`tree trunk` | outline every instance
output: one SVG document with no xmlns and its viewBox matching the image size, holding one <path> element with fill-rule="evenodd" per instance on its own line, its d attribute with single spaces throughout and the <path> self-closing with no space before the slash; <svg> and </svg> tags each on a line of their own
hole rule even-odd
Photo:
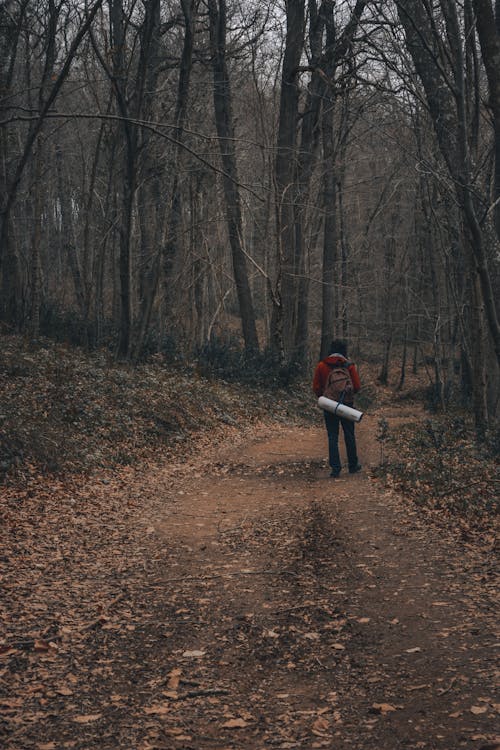
<svg viewBox="0 0 500 750">
<path fill-rule="evenodd" d="M 327 357 L 332 337 L 337 334 L 337 322 L 335 318 L 335 268 L 337 260 L 338 233 L 337 218 L 336 183 L 334 139 L 334 103 L 333 96 L 325 98 L 323 105 L 322 124 L 323 150 L 323 199 L 324 221 L 323 256 L 321 345 L 320 358 Z"/>
<path fill-rule="evenodd" d="M 0 312 L 5 320 L 15 324 L 19 323 L 18 280 L 18 261 L 15 250 L 11 243 L 11 213 L 16 199 L 19 186 L 37 138 L 42 128 L 48 113 L 57 98 L 61 88 L 69 73 L 74 58 L 96 15 L 104 0 L 97 0 L 88 12 L 81 26 L 75 35 L 66 56 L 49 91 L 48 82 L 50 77 L 45 70 L 47 96 L 40 104 L 38 116 L 29 129 L 28 134 L 24 143 L 22 153 L 6 191 L 1 212 L 0 237 L 0 261 L 2 273 L 2 301 Z"/>
<path fill-rule="evenodd" d="M 164 244 L 163 239 L 164 227 L 162 219 L 163 215 L 162 207 L 164 202 L 162 195 L 160 170 L 155 158 L 156 154 L 152 150 L 152 135 L 146 131 L 142 135 L 141 147 L 143 156 L 142 173 L 142 185 L 139 195 L 139 209 L 141 233 L 141 267 L 139 283 L 139 313 L 137 331 L 133 347 L 132 358 L 135 362 L 140 358 L 146 336 L 149 328 L 161 274 L 161 255 Z M 160 0 L 154 0 L 148 4 L 141 36 L 141 56 L 145 86 L 142 117 L 150 120 L 154 107 L 156 86 L 160 70 L 161 61 L 160 56 L 161 46 L 160 25 Z M 177 169 L 174 168 L 174 179 L 177 179 Z"/>
<path fill-rule="evenodd" d="M 127 68 L 125 58 L 125 17 L 122 0 L 109 0 L 110 14 L 110 36 L 112 51 L 112 81 L 121 118 L 121 129 L 124 137 L 123 158 L 123 182 L 121 200 L 121 215 L 119 223 L 119 268 L 120 290 L 120 316 L 119 337 L 117 353 L 120 358 L 129 358 L 132 339 L 132 292 L 131 287 L 132 219 L 137 173 L 137 127 L 131 123 L 129 111 L 130 105 L 127 90 Z"/>
<path fill-rule="evenodd" d="M 57 143 L 55 149 L 55 155 L 57 179 L 57 189 L 61 215 L 61 222 L 60 229 L 62 237 L 63 256 L 67 261 L 68 266 L 70 270 L 75 292 L 76 301 L 81 315 L 85 316 L 85 292 L 83 278 L 79 259 L 76 246 L 73 239 L 74 235 L 72 222 L 71 201 L 71 194 L 68 184 L 65 182 L 63 172 L 63 158 L 61 145 Z"/>
<path fill-rule="evenodd" d="M 467 123 L 465 103 L 464 64 L 456 5 L 449 0 L 441 0 L 450 46 L 449 57 L 442 53 L 441 59 L 435 57 L 442 48 L 436 30 L 431 24 L 426 12 L 424 0 L 401 0 L 398 5 L 398 12 L 405 31 L 408 48 L 411 54 L 418 74 L 423 84 L 440 149 L 453 179 L 457 196 L 468 231 L 471 249 L 480 284 L 484 307 L 497 358 L 500 363 L 500 328 L 485 248 L 486 231 L 481 228 L 474 203 L 467 133 Z M 451 59 L 454 86 L 451 90 L 440 72 L 450 67 L 447 59 Z"/>
<path fill-rule="evenodd" d="M 37 146 L 34 156 L 33 184 L 34 200 L 34 218 L 33 231 L 31 239 L 31 258 L 30 269 L 31 283 L 29 309 L 29 334 L 32 341 L 36 341 L 39 337 L 40 327 L 41 285 L 41 250 L 42 228 L 42 186 L 41 181 L 43 152 L 41 135 L 37 140 Z"/>
<path fill-rule="evenodd" d="M 10 218 L 5 201 L 12 180 L 14 164 L 12 153 L 15 147 L 15 138 L 6 125 L 0 128 L 0 166 L 1 236 L 4 240 L 0 242 L 0 268 L 2 272 L 0 316 L 4 322 L 16 327 L 20 320 L 20 305 L 18 255 L 13 244 L 6 241 L 11 236 Z M 29 0 L 23 0 L 16 17 L 14 0 L 7 0 L 0 8 L 0 86 L 5 102 L 9 101 L 19 40 L 22 29 L 24 17 Z M 0 102 L 0 112 L 4 115 L 2 104 Z"/>
<path fill-rule="evenodd" d="M 296 277 L 296 325 L 292 356 L 295 362 L 304 367 L 307 363 L 309 344 L 308 320 L 309 314 L 309 279 L 308 256 L 305 232 L 307 217 L 309 213 L 311 181 L 318 158 L 320 139 L 320 117 L 322 98 L 325 88 L 324 79 L 320 73 L 323 34 L 325 25 L 323 8 L 318 12 L 316 0 L 309 0 L 309 40 L 311 64 L 313 70 L 301 120 L 300 143 L 297 158 L 297 169 L 294 204 L 295 241 L 293 266 Z"/>
<path fill-rule="evenodd" d="M 487 393 L 486 356 L 487 339 L 484 321 L 485 321 L 482 296 L 479 281 L 476 276 L 473 293 L 472 308 L 472 324 L 476 333 L 472 341 L 473 349 L 472 367 L 473 385 L 473 402 L 476 433 L 478 439 L 481 443 L 485 438 L 489 422 L 489 414 Z"/>
<path fill-rule="evenodd" d="M 304 0 L 288 0 L 286 7 L 287 28 L 281 82 L 279 119 L 276 151 L 275 174 L 278 257 L 281 287 L 278 293 L 282 306 L 280 311 L 275 311 L 275 320 L 281 319 L 274 332 L 275 346 L 284 350 L 286 356 L 290 356 L 296 331 L 297 284 L 296 277 L 297 269 L 296 262 L 297 254 L 296 243 L 294 203 L 297 162 L 296 144 L 299 109 L 299 90 L 297 81 L 304 41 L 305 5 Z M 284 342 L 279 342 L 279 335 L 284 335 Z"/>
<path fill-rule="evenodd" d="M 224 172 L 223 179 L 227 227 L 231 249 L 234 275 L 239 306 L 243 337 L 246 352 L 250 354 L 259 350 L 252 296 L 248 276 L 246 259 L 242 244 L 242 219 L 234 138 L 231 91 L 226 59 L 226 0 L 209 0 L 210 37 L 214 86 L 213 93 L 215 116 L 219 145 Z"/>
<path fill-rule="evenodd" d="M 481 225 L 478 215 L 469 148 L 469 136 L 465 98 L 466 90 L 464 78 L 466 69 L 457 6 L 452 0 L 441 0 L 440 4 L 446 27 L 446 37 L 439 36 L 439 24 L 431 24 L 424 0 L 402 0 L 398 4 L 398 13 L 405 32 L 407 45 L 424 88 L 438 142 L 453 182 L 465 229 L 464 238 L 469 249 L 470 265 L 478 279 L 482 302 L 478 309 L 483 309 L 498 363 L 500 359 L 500 327 L 487 258 L 495 232 L 489 230 L 488 219 Z M 483 378 L 475 378 L 473 384 L 475 389 L 485 389 Z M 485 394 L 476 393 L 477 404 L 485 400 Z M 481 367 L 486 372 L 486 364 L 483 360 Z M 479 353 L 483 356 L 487 346 Z"/>
<path fill-rule="evenodd" d="M 489 101 L 493 117 L 494 145 L 495 162 L 494 171 L 494 184 L 493 195 L 495 226 L 498 238 L 500 239 L 500 33 L 499 29 L 500 19 L 499 3 L 497 3 L 497 13 L 494 12 L 491 0 L 473 0 L 474 7 L 476 12 L 476 23 L 483 61 L 488 81 Z"/>
<path fill-rule="evenodd" d="M 174 154 L 172 168 L 172 181 L 170 207 L 167 222 L 167 236 L 164 248 L 163 266 L 164 274 L 164 286 L 165 300 L 169 300 L 172 296 L 172 289 L 173 283 L 172 273 L 179 250 L 179 232 L 182 216 L 182 183 L 180 177 L 180 169 L 183 162 L 184 153 L 182 147 L 187 110 L 192 69 L 196 13 L 198 6 L 197 0 L 182 0 L 185 30 L 177 93 L 174 134 L 177 144 Z"/>
<path fill-rule="evenodd" d="M 335 309 L 338 303 L 335 293 L 335 268 L 338 258 L 337 181 L 337 173 L 334 134 L 334 108 L 336 100 L 335 77 L 339 64 L 349 56 L 353 37 L 361 19 L 367 0 L 357 0 L 350 17 L 341 34 L 337 35 L 334 0 L 324 0 L 322 10 L 326 31 L 325 49 L 321 60 L 322 75 L 327 78 L 322 101 L 323 167 L 324 172 L 323 181 L 324 234 L 323 257 L 323 286 L 321 340 L 321 356 L 326 356 L 332 335 L 340 332 L 341 321 L 336 320 Z"/>
</svg>

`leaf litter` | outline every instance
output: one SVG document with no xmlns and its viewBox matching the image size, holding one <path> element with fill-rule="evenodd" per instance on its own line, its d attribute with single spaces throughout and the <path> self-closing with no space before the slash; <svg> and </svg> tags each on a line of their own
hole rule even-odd
<svg viewBox="0 0 500 750">
<path fill-rule="evenodd" d="M 410 747 L 457 748 L 475 741 L 494 747 L 498 702 L 484 690 L 495 681 L 488 655 L 495 620 L 489 562 L 487 579 L 482 550 L 455 551 L 456 539 L 447 540 L 392 495 L 386 495 L 366 478 L 361 486 L 350 484 L 334 496 L 322 481 L 324 462 L 301 453 L 313 433 L 318 454 L 324 447 L 318 430 L 282 425 L 283 441 L 277 463 L 262 459 L 272 454 L 269 424 L 254 423 L 245 432 L 227 424 L 221 433 L 240 455 L 249 443 L 260 446 L 261 463 L 219 456 L 221 449 L 207 434 L 200 434 L 186 454 L 170 452 L 168 463 L 146 453 L 141 462 L 85 476 L 65 473 L 48 478 L 35 463 L 25 465 L 21 483 L 12 481 L 2 496 L 2 580 L 0 664 L 1 721 L 0 736 L 7 750 L 54 748 L 207 748 L 231 742 L 231 748 L 280 747 L 332 747 L 354 738 L 359 748 L 399 748 L 402 736 Z M 407 560 L 409 545 L 430 558 L 439 581 L 410 583 L 416 559 Z M 231 526 L 218 525 L 222 513 L 232 513 Z M 445 641 L 432 634 L 445 631 L 449 634 Z"/>
</svg>

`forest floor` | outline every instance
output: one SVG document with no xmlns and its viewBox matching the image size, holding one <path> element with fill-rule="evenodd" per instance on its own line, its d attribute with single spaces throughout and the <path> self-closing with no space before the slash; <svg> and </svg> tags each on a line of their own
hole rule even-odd
<svg viewBox="0 0 500 750">
<path fill-rule="evenodd" d="M 206 433 L 191 445 L 187 456 L 100 472 L 87 480 L 59 479 L 22 493 L 10 491 L 2 562 L 3 614 L 7 627 L 0 642 L 0 745 L 7 750 L 94 750 L 236 750 L 293 749 L 500 748 L 498 678 L 498 590 L 491 545 L 469 544 L 455 532 L 431 522 L 422 510 L 369 475 L 381 457 L 372 417 L 357 427 L 362 473 L 330 480 L 326 463 L 326 436 L 319 413 L 316 426 L 253 423 L 243 430 L 229 426 L 215 444 Z M 383 406 L 375 413 L 395 428 L 414 415 L 414 405 Z"/>
</svg>

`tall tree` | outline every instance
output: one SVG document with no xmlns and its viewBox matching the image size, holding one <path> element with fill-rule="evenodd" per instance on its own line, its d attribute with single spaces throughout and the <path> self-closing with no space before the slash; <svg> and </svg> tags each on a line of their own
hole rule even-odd
<svg viewBox="0 0 500 750">
<path fill-rule="evenodd" d="M 276 147 L 275 178 L 276 189 L 277 257 L 281 282 L 281 288 L 274 307 L 272 340 L 281 358 L 289 354 L 293 340 L 296 321 L 296 277 L 295 222 L 293 206 L 296 174 L 296 148 L 299 111 L 299 78 L 301 57 L 303 52 L 305 25 L 305 0 L 289 0 L 286 4 L 286 36 L 281 78 L 279 121 Z"/>
<path fill-rule="evenodd" d="M 326 23 L 326 44 L 322 59 L 322 64 L 327 83 L 323 97 L 323 116 L 322 121 L 324 166 L 323 185 L 324 232 L 323 245 L 323 286 L 321 340 L 321 356 L 326 356 L 332 334 L 336 326 L 335 315 L 335 265 L 337 260 L 338 244 L 336 157 L 334 143 L 334 109 L 336 97 L 335 82 L 336 72 L 350 54 L 354 37 L 366 5 L 366 0 L 357 0 L 351 15 L 341 34 L 338 34 L 335 16 L 335 3 L 331 0 L 324 0 Z"/>
<path fill-rule="evenodd" d="M 489 92 L 489 105 L 491 109 L 493 121 L 495 162 L 494 169 L 494 178 L 493 201 L 496 232 L 500 240 L 500 1 L 496 0 L 494 11 L 491 0 L 472 0 L 476 13 L 476 24 L 481 48 L 482 58 L 487 76 Z"/>
<path fill-rule="evenodd" d="M 317 165 L 320 152 L 321 115 L 321 106 L 326 84 L 321 62 L 327 10 L 327 5 L 323 2 L 319 8 L 316 0 L 309 0 L 308 6 L 309 20 L 308 36 L 309 46 L 309 65 L 311 69 L 311 75 L 307 91 L 307 95 L 302 114 L 297 160 L 297 169 L 294 193 L 294 249 L 293 272 L 296 279 L 296 321 L 293 354 L 294 360 L 303 365 L 307 363 L 309 348 L 309 277 L 307 265 L 307 251 L 306 224 L 311 212 L 311 183 Z"/>
<path fill-rule="evenodd" d="M 3 93 L 0 102 L 0 110 L 3 120 L 8 118 L 12 95 L 12 87 L 21 32 L 29 1 L 25 0 L 16 10 L 16 4 L 11 0 L 0 5 L 0 88 Z M 2 299 L 0 305 L 0 314 L 3 320 L 15 325 L 19 322 L 19 312 L 18 257 L 12 243 L 8 243 L 8 228 L 10 209 L 7 204 L 3 204 L 0 229 L 2 240 L 0 246 L 0 267 L 2 271 Z M 0 174 L 0 196 L 7 196 L 9 192 L 15 166 L 12 154 L 15 137 L 4 123 L 0 128 L 0 145 L 1 151 Z M 2 203 L 6 199 L 2 197 Z"/>
<path fill-rule="evenodd" d="M 22 147 L 22 151 L 16 165 L 12 167 L 12 175 L 8 182 L 7 189 L 4 195 L 0 213 L 0 269 L 2 273 L 2 299 L 0 313 L 5 320 L 14 325 L 19 325 L 19 307 L 17 298 L 19 294 L 18 277 L 18 261 L 15 249 L 11 241 L 11 213 L 24 172 L 32 153 L 36 141 L 51 108 L 54 104 L 69 73 L 75 57 L 94 20 L 94 19 L 104 0 L 95 0 L 94 4 L 87 9 L 80 24 L 58 69 L 59 71 L 49 85 L 47 75 L 41 89 L 47 95 L 39 97 L 39 110 L 31 122 Z M 46 58 L 45 71 L 50 57 L 53 42 L 49 40 L 49 54 Z M 26 5 L 22 3 L 20 21 L 25 17 Z M 49 24 L 48 30 L 51 34 L 52 28 Z"/>
<path fill-rule="evenodd" d="M 465 231 L 464 242 L 469 249 L 469 267 L 471 275 L 478 280 L 472 286 L 479 294 L 475 318 L 470 324 L 478 330 L 477 342 L 482 339 L 482 332 L 486 325 L 496 356 L 496 368 L 500 360 L 500 327 L 488 262 L 488 258 L 492 254 L 493 230 L 491 217 L 482 217 L 474 177 L 466 102 L 466 71 L 462 25 L 457 5 L 450 0 L 441 0 L 438 8 L 431 7 L 423 0 L 401 0 L 398 4 L 399 16 L 406 35 L 406 41 L 419 77 L 422 83 L 439 146 L 447 167 L 461 212 Z M 487 369 L 487 347 L 482 346 L 475 359 L 477 363 L 475 399 L 478 430 L 483 430 L 489 419 L 486 401 L 485 373 Z"/>
<path fill-rule="evenodd" d="M 213 95 L 216 126 L 219 142 L 219 146 L 224 173 L 222 177 L 225 201 L 227 226 L 232 256 L 233 269 L 239 306 L 242 330 L 246 350 L 249 354 L 259 349 L 254 309 L 248 274 L 247 264 L 242 242 L 242 215 L 235 145 L 235 139 L 230 78 L 227 63 L 226 37 L 227 33 L 227 10 L 225 0 L 208 0 L 210 27 L 210 38 L 213 78 Z"/>
</svg>

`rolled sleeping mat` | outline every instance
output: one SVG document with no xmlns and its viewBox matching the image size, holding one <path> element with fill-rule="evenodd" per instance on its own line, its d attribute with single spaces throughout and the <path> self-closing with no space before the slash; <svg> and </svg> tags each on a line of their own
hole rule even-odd
<svg viewBox="0 0 500 750">
<path fill-rule="evenodd" d="M 356 422 L 360 422 L 363 416 L 363 413 L 353 408 L 322 396 L 318 400 L 318 407 L 324 410 L 332 413 L 340 417 Z"/>
</svg>

